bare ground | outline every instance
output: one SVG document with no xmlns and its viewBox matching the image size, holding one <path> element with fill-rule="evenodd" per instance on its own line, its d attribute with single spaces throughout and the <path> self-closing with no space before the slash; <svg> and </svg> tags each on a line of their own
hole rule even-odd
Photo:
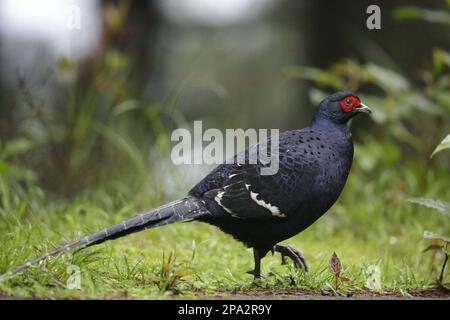
<svg viewBox="0 0 450 320">
<path fill-rule="evenodd" d="M 197 295 L 199 299 L 284 299 L 301 300 L 324 299 L 387 299 L 391 300 L 408 299 L 429 299 L 450 300 L 450 291 L 443 288 L 430 288 L 428 289 L 412 289 L 402 293 L 387 290 L 385 291 L 375 291 L 365 290 L 341 292 L 336 293 L 330 292 L 303 290 L 292 289 L 274 290 L 265 290 L 263 289 L 257 290 L 233 291 L 212 293 L 200 293 Z M 0 293 L 0 300 L 8 300 L 25 299 L 19 296 L 10 296 Z M 108 299 L 127 299 L 127 294 L 122 293 L 116 296 L 111 297 Z M 177 299 L 177 294 L 171 297 Z M 27 299 L 37 299 L 35 298 L 24 298 Z M 90 299 L 87 297 L 81 299 Z M 52 299 L 58 299 L 57 297 Z"/>
<path fill-rule="evenodd" d="M 402 293 L 400 292 L 388 291 L 375 291 L 365 290 L 342 292 L 337 293 L 291 289 L 279 290 L 252 290 L 229 292 L 220 292 L 213 294 L 203 294 L 199 295 L 199 298 L 214 298 L 237 299 L 446 299 L 450 299 L 450 291 L 443 288 L 431 288 L 427 289 L 412 289 Z"/>
</svg>

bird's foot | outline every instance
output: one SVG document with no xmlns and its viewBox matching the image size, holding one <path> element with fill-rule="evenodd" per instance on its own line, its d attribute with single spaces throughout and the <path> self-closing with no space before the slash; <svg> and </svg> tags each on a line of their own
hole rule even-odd
<svg viewBox="0 0 450 320">
<path fill-rule="evenodd" d="M 286 264 L 286 257 L 290 258 L 294 263 L 294 266 L 303 270 L 307 273 L 309 269 L 305 259 L 301 252 L 294 248 L 290 246 L 285 246 L 276 244 L 273 248 L 271 253 L 278 252 L 281 254 L 282 265 Z"/>
<path fill-rule="evenodd" d="M 251 270 L 246 272 L 248 273 L 246 274 L 250 274 L 253 275 L 255 280 L 258 279 L 262 278 L 261 277 L 260 271 L 255 270 Z"/>
</svg>

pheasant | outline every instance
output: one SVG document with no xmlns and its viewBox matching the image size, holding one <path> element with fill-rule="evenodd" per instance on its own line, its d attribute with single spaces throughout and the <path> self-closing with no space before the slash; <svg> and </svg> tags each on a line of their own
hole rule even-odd
<svg viewBox="0 0 450 320">
<path fill-rule="evenodd" d="M 253 250 L 255 266 L 251 273 L 256 279 L 261 277 L 261 260 L 269 251 L 281 253 L 283 264 L 286 257 L 290 258 L 296 267 L 308 271 L 306 260 L 298 249 L 278 243 L 299 233 L 311 225 L 335 203 L 344 188 L 353 160 L 353 144 L 352 135 L 348 126 L 348 121 L 360 113 L 371 113 L 370 108 L 363 104 L 357 96 L 349 92 L 342 91 L 333 94 L 324 99 L 315 110 L 311 123 L 307 128 L 283 132 L 279 136 L 278 149 L 279 169 L 274 175 L 261 174 L 262 162 L 252 164 L 238 161 L 228 161 L 218 166 L 190 190 L 185 197 L 131 218 L 54 250 L 11 270 L 8 274 L 14 274 L 49 257 L 77 248 L 81 249 L 136 232 L 180 221 L 200 221 L 216 226 Z M 258 145 L 252 145 L 240 154 L 246 158 L 256 155 Z M 234 160 L 243 158 L 236 154 Z"/>
</svg>

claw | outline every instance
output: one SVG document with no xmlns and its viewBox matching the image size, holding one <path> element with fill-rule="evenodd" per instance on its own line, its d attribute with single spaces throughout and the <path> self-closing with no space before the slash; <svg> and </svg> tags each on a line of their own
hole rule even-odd
<svg viewBox="0 0 450 320">
<path fill-rule="evenodd" d="M 295 248 L 288 246 L 276 245 L 273 247 L 273 251 L 280 252 L 283 266 L 285 263 L 286 265 L 286 257 L 288 257 L 294 262 L 294 266 L 302 269 L 306 272 L 308 272 L 308 267 L 305 259 L 301 253 L 297 250 Z"/>
<path fill-rule="evenodd" d="M 260 278 L 260 274 L 258 273 L 254 270 L 249 270 L 251 271 L 247 271 L 246 273 L 254 276 L 255 279 L 259 279 Z"/>
</svg>

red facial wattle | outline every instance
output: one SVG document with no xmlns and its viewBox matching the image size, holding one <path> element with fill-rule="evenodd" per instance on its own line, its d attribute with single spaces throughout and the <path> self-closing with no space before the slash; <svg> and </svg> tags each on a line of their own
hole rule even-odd
<svg viewBox="0 0 450 320">
<path fill-rule="evenodd" d="M 356 108 L 360 107 L 361 103 L 359 99 L 357 97 L 353 96 L 348 96 L 341 100 L 340 103 L 341 109 L 345 112 L 350 112 L 354 109 L 352 108 Z"/>
</svg>

